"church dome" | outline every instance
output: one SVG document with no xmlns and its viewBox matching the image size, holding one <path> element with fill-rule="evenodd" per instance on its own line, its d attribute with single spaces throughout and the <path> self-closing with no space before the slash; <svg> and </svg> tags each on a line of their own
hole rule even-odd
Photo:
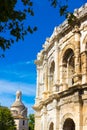
<svg viewBox="0 0 87 130">
<path fill-rule="evenodd" d="M 19 101 L 15 101 L 12 105 L 11 107 L 20 107 L 21 105 L 21 107 L 25 105 L 23 103 Z"/>
<path fill-rule="evenodd" d="M 21 107 L 19 106 L 24 107 L 24 104 L 22 102 L 22 92 L 18 90 L 16 93 L 16 99 L 14 103 L 13 103 L 11 107 Z"/>
<path fill-rule="evenodd" d="M 27 113 L 27 109 L 23 103 L 22 102 L 22 92 L 18 90 L 16 93 L 16 97 L 15 101 L 11 106 L 11 110 L 14 116 L 15 115 L 17 114 L 18 115 L 19 114 L 23 116 L 25 115 L 26 117 Z"/>
</svg>

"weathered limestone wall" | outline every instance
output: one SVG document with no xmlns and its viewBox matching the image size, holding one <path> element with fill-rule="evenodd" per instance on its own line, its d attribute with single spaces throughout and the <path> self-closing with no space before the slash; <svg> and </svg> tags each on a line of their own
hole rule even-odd
<svg viewBox="0 0 87 130">
<path fill-rule="evenodd" d="M 69 129 L 76 130 L 86 130 L 87 128 L 87 2 L 85 5 L 78 9 L 74 11 L 74 15 L 78 18 L 79 23 L 74 23 L 72 28 L 68 23 L 67 20 L 64 23 L 57 27 L 55 27 L 54 31 L 50 38 L 47 38 L 43 46 L 43 50 L 37 54 L 37 59 L 35 62 L 37 66 L 37 84 L 36 97 L 35 104 L 33 107 L 36 112 L 35 115 L 35 130 L 65 130 Z"/>
</svg>

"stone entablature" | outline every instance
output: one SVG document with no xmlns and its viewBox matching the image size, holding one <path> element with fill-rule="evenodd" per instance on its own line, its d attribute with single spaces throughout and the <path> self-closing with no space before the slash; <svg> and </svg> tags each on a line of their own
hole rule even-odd
<svg viewBox="0 0 87 130">
<path fill-rule="evenodd" d="M 74 11 L 74 15 L 78 18 L 79 23 L 73 23 L 73 26 L 70 26 L 66 19 L 59 27 L 55 27 L 53 33 L 50 38 L 47 38 L 43 46 L 43 50 L 37 54 L 37 59 L 35 62 L 37 66 L 37 82 L 36 99 L 35 104 L 33 108 L 34 108 L 36 112 L 35 115 L 35 130 L 38 130 L 38 128 L 41 130 L 71 130 L 86 130 L 87 128 L 87 75 L 87 2 L 85 5 L 78 9 Z"/>
</svg>

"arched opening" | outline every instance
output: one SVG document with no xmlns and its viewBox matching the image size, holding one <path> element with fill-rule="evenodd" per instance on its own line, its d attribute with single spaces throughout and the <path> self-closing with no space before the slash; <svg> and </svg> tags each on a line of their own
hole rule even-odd
<svg viewBox="0 0 87 130">
<path fill-rule="evenodd" d="M 75 130 L 75 123 L 74 122 L 71 118 L 67 118 L 69 119 L 66 119 L 63 126 L 63 130 Z"/>
<path fill-rule="evenodd" d="M 25 124 L 25 120 L 23 120 L 23 127 Z"/>
<path fill-rule="evenodd" d="M 74 68 L 74 53 L 72 49 L 70 48 L 71 49 L 67 49 L 64 54 L 63 57 L 63 76 L 64 82 L 68 84 L 69 87 L 73 85 L 74 81 L 73 82 Z"/>
<path fill-rule="evenodd" d="M 83 51 L 87 51 L 87 35 L 86 35 L 83 41 L 82 50 Z"/>
<path fill-rule="evenodd" d="M 50 86 L 51 92 L 53 89 L 54 79 L 54 75 L 55 65 L 54 60 L 51 64 L 50 71 Z"/>
<path fill-rule="evenodd" d="M 83 43 L 82 46 L 81 50 L 82 48 L 81 52 L 82 50 L 81 57 L 81 66 L 82 80 L 82 84 L 83 84 L 87 83 L 87 35 L 86 35 L 82 43 Z"/>
<path fill-rule="evenodd" d="M 53 121 L 50 125 L 49 130 L 54 130 L 54 126 Z"/>
</svg>

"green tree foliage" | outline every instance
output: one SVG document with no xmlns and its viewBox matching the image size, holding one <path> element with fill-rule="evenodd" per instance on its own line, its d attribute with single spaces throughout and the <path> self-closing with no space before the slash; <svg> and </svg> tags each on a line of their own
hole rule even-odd
<svg viewBox="0 0 87 130">
<path fill-rule="evenodd" d="M 34 0 L 33 1 L 33 2 L 30 0 L 0 0 L 0 46 L 1 50 L 5 51 L 5 50 L 10 48 L 10 47 L 15 41 L 24 40 L 25 35 L 29 33 L 28 32 L 32 34 L 33 32 L 37 30 L 37 27 L 36 26 L 32 27 L 31 28 L 30 23 L 28 26 L 24 24 L 27 17 L 32 16 L 34 16 L 33 5 Z M 72 24 L 72 22 L 77 20 L 75 16 L 71 13 L 68 10 L 68 0 L 47 0 L 50 2 L 51 6 L 55 7 L 53 8 L 58 8 L 60 13 L 60 16 L 62 16 L 62 15 L 66 17 L 67 18 L 68 18 L 69 23 Z M 2 56 L 4 56 L 3 54 Z"/>
<path fill-rule="evenodd" d="M 78 19 L 76 17 L 73 13 L 69 12 L 68 7 L 68 0 L 62 0 L 64 1 L 60 0 L 48 0 L 51 2 L 51 6 L 55 7 L 53 8 L 58 8 L 59 10 L 60 16 L 65 16 L 65 17 L 68 21 L 69 25 L 71 26 L 75 25 L 72 23 L 76 22 L 74 23 L 78 23 Z"/>
<path fill-rule="evenodd" d="M 16 130 L 16 129 L 15 125 L 14 120 L 10 111 L 7 107 L 1 107 L 0 105 L 0 130 Z"/>
<path fill-rule="evenodd" d="M 34 114 L 30 114 L 29 117 L 29 130 L 34 130 L 35 119 Z"/>
<path fill-rule="evenodd" d="M 19 41 L 19 39 L 20 39 L 24 40 L 24 36 L 29 32 L 30 33 L 32 33 L 37 30 L 37 27 L 35 26 L 31 28 L 29 24 L 27 27 L 24 25 L 24 21 L 28 15 L 33 16 L 34 16 L 34 12 L 32 6 L 33 8 L 33 2 L 30 1 L 32 0 L 0 0 L 0 47 L 4 52 L 7 48 L 8 50 L 10 47 L 15 41 Z M 7 36 L 4 34 L 8 34 L 9 37 L 5 37 Z M 19 6 L 20 5 L 22 6 Z"/>
</svg>

